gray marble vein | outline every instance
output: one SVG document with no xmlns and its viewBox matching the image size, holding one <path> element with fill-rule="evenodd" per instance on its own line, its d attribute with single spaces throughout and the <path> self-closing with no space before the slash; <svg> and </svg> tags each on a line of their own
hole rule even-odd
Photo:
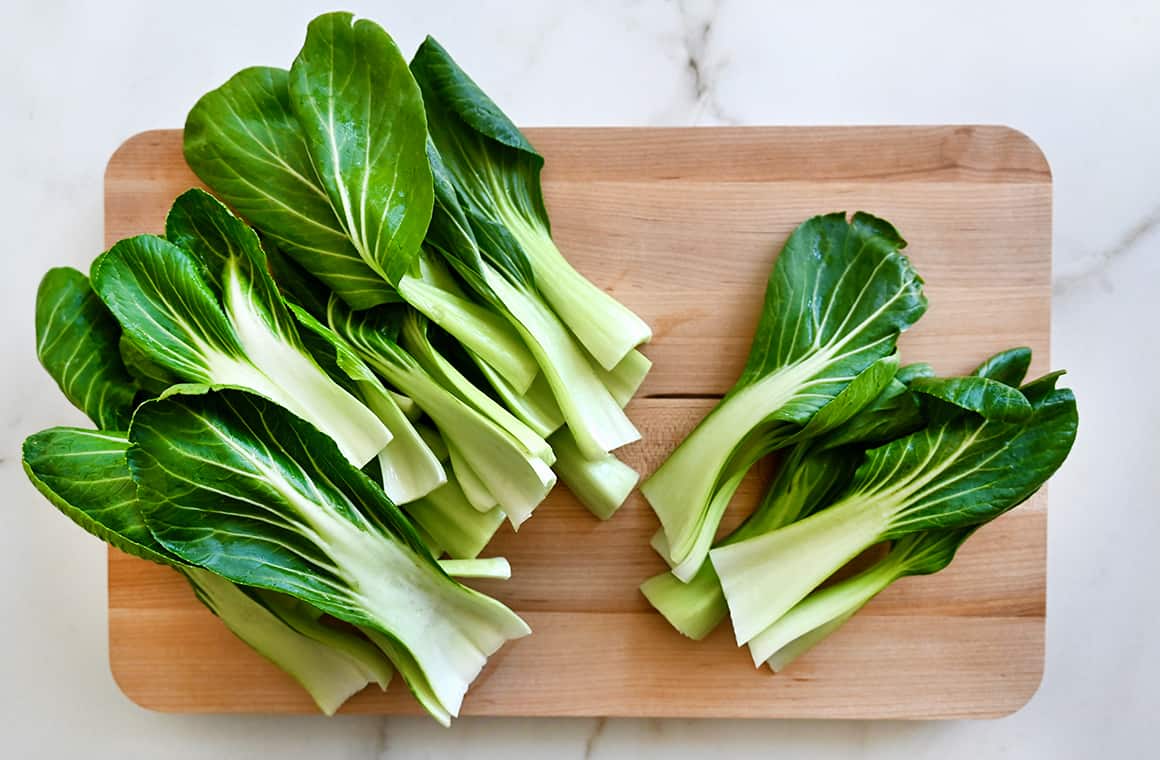
<svg viewBox="0 0 1160 760">
<path fill-rule="evenodd" d="M 1155 233 L 1160 227 L 1160 205 L 1153 208 L 1113 242 L 1110 246 L 1086 258 L 1086 265 L 1082 268 L 1055 278 L 1053 289 L 1055 295 L 1059 297 L 1067 296 L 1076 290 L 1097 283 L 1107 292 L 1115 291 L 1109 271 L 1112 266 L 1118 264 L 1123 258 L 1140 253 L 1160 254 L 1160 240 L 1156 239 Z"/>
<path fill-rule="evenodd" d="M 714 38 L 714 27 L 723 5 L 722 0 L 680 0 L 674 5 L 678 11 L 682 35 L 681 41 L 684 58 L 685 77 L 694 107 L 694 124 L 736 125 L 740 121 L 727 113 L 718 96 L 717 83 L 728 65 L 730 59 Z"/>
</svg>

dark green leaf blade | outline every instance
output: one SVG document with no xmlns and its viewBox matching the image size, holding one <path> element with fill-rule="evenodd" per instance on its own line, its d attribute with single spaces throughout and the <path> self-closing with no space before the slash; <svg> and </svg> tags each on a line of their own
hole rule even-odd
<svg viewBox="0 0 1160 760">
<path fill-rule="evenodd" d="M 1026 347 L 1016 347 L 998 353 L 990 357 L 972 371 L 972 375 L 989 378 L 1013 387 L 1018 387 L 1023 381 L 1030 366 L 1032 355 L 1031 349 Z"/>
<path fill-rule="evenodd" d="M 125 332 L 156 364 L 187 381 L 209 383 L 214 380 L 208 368 L 207 355 L 216 354 L 242 359 L 244 352 L 210 285 L 207 271 L 194 256 L 165 239 L 150 235 L 141 235 L 120 241 L 98 259 L 93 268 L 93 287 L 120 323 Z"/>
<path fill-rule="evenodd" d="M 850 492 L 863 496 L 887 492 L 900 504 L 886 537 L 934 528 L 950 528 L 985 523 L 1026 500 L 1060 467 L 1074 443 L 1078 421 L 1075 398 L 1069 389 L 1057 389 L 1036 402 L 1032 416 L 1021 422 L 1005 422 L 968 414 L 872 450 L 856 474 Z"/>
<path fill-rule="evenodd" d="M 289 71 L 290 100 L 318 177 L 339 220 L 363 260 L 393 285 L 410 272 L 431 219 L 432 181 L 426 153 L 426 120 L 421 93 L 393 39 L 379 26 L 364 18 L 354 21 L 351 13 L 338 12 L 322 15 L 310 22 L 305 43 Z"/>
<path fill-rule="evenodd" d="M 118 344 L 122 334 L 120 326 L 92 289 L 87 276 L 72 268 L 54 268 L 45 274 L 38 289 L 36 299 L 37 356 L 71 403 L 87 415 L 99 429 L 127 429 L 137 385 L 119 359 Z"/>
<path fill-rule="evenodd" d="M 751 351 L 736 388 L 748 386 L 772 372 L 818 354 L 825 355 L 824 366 L 810 379 L 834 381 L 812 388 L 812 394 L 787 405 L 778 412 L 778 418 L 802 423 L 844 386 L 844 378 L 856 376 L 879 359 L 894 352 L 897 336 L 917 321 L 928 307 L 920 278 L 901 251 L 907 244 L 887 221 L 858 211 L 848 223 L 844 211 L 811 218 L 795 229 L 779 254 L 768 282 L 763 309 Z"/>
<path fill-rule="evenodd" d="M 360 257 L 338 219 L 317 176 L 302 133 L 289 103 L 289 72 L 277 68 L 255 67 L 243 70 L 198 101 L 186 119 L 183 148 L 189 167 L 217 194 L 279 246 L 354 308 L 364 308 L 399 299 L 391 286 Z"/>
<path fill-rule="evenodd" d="M 1032 406 L 1018 388 L 981 376 L 941 378 L 917 378 L 908 386 L 912 391 L 984 417 L 1006 422 L 1019 422 L 1027 419 L 1032 413 Z"/>
<path fill-rule="evenodd" d="M 23 444 L 23 466 L 31 482 L 52 504 L 84 530 L 128 554 L 162 564 L 174 564 L 176 560 L 150 533 L 137 508 L 136 489 L 125 458 L 129 443 L 125 434 L 59 427 L 45 430 L 28 437 Z"/>
</svg>

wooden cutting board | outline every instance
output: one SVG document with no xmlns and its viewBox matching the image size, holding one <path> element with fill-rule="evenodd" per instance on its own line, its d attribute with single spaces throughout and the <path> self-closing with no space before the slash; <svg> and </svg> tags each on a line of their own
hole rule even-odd
<svg viewBox="0 0 1160 760">
<path fill-rule="evenodd" d="M 931 309 L 901 343 L 904 361 L 930 361 L 940 373 L 964 373 L 991 352 L 1017 344 L 1035 349 L 1034 374 L 1048 369 L 1051 247 L 1051 174 L 1042 153 L 1026 136 L 1005 127 L 946 126 L 910 128 L 532 129 L 527 134 L 547 158 L 544 186 L 558 246 L 577 267 L 652 324 L 655 338 L 645 349 L 655 367 L 629 410 L 644 440 L 621 451 L 625 459 L 647 475 L 737 377 L 755 327 L 765 282 L 777 252 L 793 226 L 817 212 L 865 210 L 892 220 L 910 243 L 907 252 L 926 281 Z M 736 648 L 727 624 L 702 643 L 683 638 L 646 604 L 636 586 L 664 567 L 647 542 L 658 524 L 638 493 L 608 523 L 597 522 L 560 486 L 516 536 L 505 528 L 487 551 L 510 559 L 514 576 L 509 582 L 479 584 L 526 617 L 535 634 L 503 647 L 467 694 L 464 715 L 859 718 L 953 718 L 1002 716 L 1023 706 L 1040 684 L 1044 656 L 1046 497 L 1043 493 L 973 536 L 949 570 L 934 577 L 904 579 L 875 600 L 840 631 L 780 675 L 754 670 L 747 652 Z M 185 712 L 312 712 L 312 702 L 294 682 L 230 635 L 172 571 L 111 551 L 109 565 L 110 661 L 115 678 L 128 697 L 146 708 Z M 198 182 L 182 160 L 179 131 L 153 131 L 130 138 L 113 156 L 106 172 L 106 241 L 159 230 L 171 199 Z M 343 708 L 352 713 L 419 713 L 419 709 L 398 678 L 386 694 L 368 689 Z M 739 490 L 728 520 L 729 527 L 752 508 L 762 485 L 759 472 Z"/>
</svg>

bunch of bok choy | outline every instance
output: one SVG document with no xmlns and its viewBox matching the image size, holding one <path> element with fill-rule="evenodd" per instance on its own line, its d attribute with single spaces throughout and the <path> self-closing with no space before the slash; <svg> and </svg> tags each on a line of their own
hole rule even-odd
<svg viewBox="0 0 1160 760">
<path fill-rule="evenodd" d="M 899 578 L 941 571 L 975 529 L 1028 499 L 1059 467 L 1071 449 L 1077 428 L 1076 402 L 1070 390 L 1055 387 L 1061 371 L 1024 384 L 1032 354 L 1024 347 L 994 355 L 967 377 L 936 378 L 927 364 L 899 366 L 896 337 L 922 315 L 926 304 L 919 279 L 900 252 L 905 243 L 889 223 L 858 212 L 849 222 L 839 213 L 809 219 L 793 232 L 774 265 L 748 364 L 736 385 L 641 487 L 662 524 L 652 543 L 672 569 L 642 583 L 643 595 L 678 631 L 696 640 L 707 636 L 728 614 L 738 645 L 748 644 L 755 662 L 779 669 L 837 628 L 871 598 Z M 728 535 L 716 539 L 718 524 L 742 478 L 760 458 L 781 449 L 781 465 L 756 510 Z M 862 573 L 823 587 L 850 560 L 884 541 L 890 544 L 885 556 Z"/>
<path fill-rule="evenodd" d="M 595 514 L 606 519 L 626 499 L 638 476 L 610 452 L 640 437 L 623 410 L 651 365 L 635 348 L 651 336 L 646 323 L 574 270 L 554 245 L 539 182 L 543 160 L 520 131 L 434 40 L 426 40 L 409 64 L 383 28 L 345 13 L 330 13 L 310 23 L 304 45 L 289 69 L 247 68 L 201 98 L 187 116 L 183 151 L 192 170 L 226 203 L 260 232 L 274 258 L 283 254 L 290 266 L 274 266 L 281 287 L 292 293 L 301 277 L 310 278 L 313 304 L 298 303 L 348 344 L 370 368 L 425 413 L 449 449 L 448 465 L 470 503 L 482 511 L 500 507 L 516 527 L 529 516 L 560 476 Z M 423 373 L 401 366 L 399 344 Z"/>
</svg>

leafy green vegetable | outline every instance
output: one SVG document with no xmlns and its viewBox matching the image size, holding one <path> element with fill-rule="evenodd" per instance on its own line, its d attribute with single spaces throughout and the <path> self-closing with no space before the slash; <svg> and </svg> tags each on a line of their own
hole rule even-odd
<svg viewBox="0 0 1160 760">
<path fill-rule="evenodd" d="M 282 300 L 267 271 L 264 254 L 254 233 L 205 192 L 193 189 L 177 199 L 167 221 L 168 240 L 147 234 L 120 241 L 98 259 L 93 269 L 93 287 L 134 343 L 157 365 L 188 382 L 244 387 L 271 398 L 331 435 L 350 459 L 361 466 L 379 453 L 392 438 L 388 430 L 370 410 L 332 380 L 304 348 L 294 318 Z"/>
<path fill-rule="evenodd" d="M 1031 349 L 1026 347 L 1017 347 L 1000 352 L 990 357 L 977 367 L 971 374 L 975 376 L 986 377 L 1012 387 L 1018 387 L 1023 381 L 1030 366 L 1032 355 Z"/>
<path fill-rule="evenodd" d="M 683 581 L 691 578 L 703 563 L 728 500 L 745 469 L 764 454 L 801 438 L 817 413 L 829 417 L 816 433 L 839 423 L 879 392 L 878 384 L 888 368 L 878 363 L 894 353 L 897 336 L 920 317 L 927 307 L 920 279 L 900 251 L 905 243 L 889 223 L 859 211 L 849 223 L 843 212 L 815 217 L 803 223 L 791 235 L 776 262 L 768 282 L 762 314 L 745 369 L 736 385 L 642 486 L 641 490 L 655 511 L 664 530 L 670 561 Z M 830 405 L 860 374 L 873 372 L 855 403 Z"/>
<path fill-rule="evenodd" d="M 290 308 L 302 327 L 304 342 L 312 354 L 327 370 L 331 377 L 353 386 L 350 390 L 359 397 L 391 433 L 391 440 L 378 454 L 379 472 L 386 495 L 397 504 L 409 503 L 430 493 L 444 484 L 446 479 L 441 462 L 421 437 L 397 399 L 404 398 L 409 406 L 415 406 L 410 398 L 393 393 L 385 387 L 379 378 L 344 339 L 304 309 L 292 304 Z"/>
<path fill-rule="evenodd" d="M 716 542 L 714 546 L 727 546 L 786 526 L 826 505 L 835 492 L 848 484 L 867 448 L 913 432 L 923 424 L 915 398 L 897 377 L 915 378 L 916 369 L 909 366 L 901 368 L 880 394 L 854 416 L 819 437 L 807 437 L 788 451 L 756 510 L 730 534 Z M 728 611 L 724 595 L 711 562 L 702 565 L 686 584 L 670 571 L 644 581 L 640 590 L 653 606 L 682 634 L 695 639 L 704 638 L 724 619 Z M 836 400 L 859 395 L 854 382 Z M 810 425 L 821 420 L 821 415 L 815 415 Z M 663 531 L 653 538 L 659 542 L 663 537 Z"/>
<path fill-rule="evenodd" d="M 401 53 L 385 30 L 365 18 L 354 22 L 352 14 L 339 12 L 320 15 L 309 24 L 306 40 L 289 72 L 289 99 L 318 178 L 344 230 L 364 261 L 392 285 L 411 272 L 430 219 L 432 199 L 430 172 L 426 156 L 426 126 L 422 97 Z"/>
<path fill-rule="evenodd" d="M 118 358 L 121 329 L 113 317 L 93 292 L 87 277 L 74 269 L 62 267 L 49 270 L 40 283 L 36 298 L 37 356 L 71 403 L 87 415 L 98 428 L 127 429 L 138 385 Z"/>
<path fill-rule="evenodd" d="M 338 300 L 331 298 L 329 324 L 372 368 L 409 397 L 429 416 L 444 438 L 451 453 L 452 466 L 464 490 L 478 509 L 486 511 L 498 503 L 516 528 L 526 520 L 555 484 L 555 476 L 546 462 L 503 427 L 442 385 L 424 370 L 418 361 L 391 339 L 392 326 L 390 315 L 378 310 L 353 313 L 345 309 Z"/>
<path fill-rule="evenodd" d="M 125 369 L 135 382 L 140 391 L 153 396 L 159 395 L 171 386 L 180 383 L 181 380 L 151 360 L 146 352 L 138 346 L 126 335 L 122 333 L 118 345 L 121 361 Z"/>
<path fill-rule="evenodd" d="M 31 482 L 57 508 L 85 531 L 136 557 L 172 566 L 187 577 L 200 599 L 244 642 L 291 675 L 309 692 L 323 712 L 331 715 L 347 698 L 373 681 L 385 689 L 393 673 L 389 662 L 366 641 L 352 634 L 327 627 L 317 621 L 317 614 L 294 600 L 278 594 L 256 595 L 209 572 L 186 565 L 153 538 L 137 508 L 136 487 L 131 478 L 126 459 L 129 443 L 124 434 L 68 428 L 52 428 L 28 437 L 23 446 L 23 466 Z"/>
<path fill-rule="evenodd" d="M 635 351 L 611 372 L 605 370 L 590 357 L 540 295 L 524 252 L 501 226 L 481 226 L 477 217 L 470 216 L 470 206 L 461 205 L 463 198 L 434 145 L 428 146 L 435 180 L 436 204 L 427 243 L 440 252 L 478 296 L 509 320 L 537 361 L 555 402 L 554 409 L 539 402 L 533 420 L 544 430 L 556 409 L 570 427 L 586 457 L 597 460 L 608 452 L 640 437 L 622 410 L 625 390 L 631 395 L 649 368 L 648 360 Z M 502 383 L 493 383 L 501 397 L 520 396 L 528 390 L 515 387 L 509 392 Z M 516 402 L 515 410 L 525 406 Z"/>
<path fill-rule="evenodd" d="M 993 410 L 965 411 L 870 451 L 851 482 L 831 506 L 784 528 L 713 550 L 710 555 L 727 600 L 738 644 L 746 643 L 778 620 L 843 564 L 873 544 L 919 531 L 968 527 L 985 523 L 1027 499 L 1061 465 L 1074 440 L 1077 423 L 1075 400 L 1070 390 L 1031 385 L 1022 391 L 1033 413 L 1021 421 L 1010 421 L 1010 406 L 1001 398 Z M 975 401 L 986 394 L 949 392 L 939 395 Z M 964 378 L 945 381 L 949 388 L 965 388 Z M 980 387 L 990 381 L 986 378 L 976 378 Z"/>
<path fill-rule="evenodd" d="M 895 581 L 905 576 L 933 574 L 945 568 L 952 560 L 958 548 L 975 531 L 975 525 L 941 530 L 923 531 L 903 536 L 894 543 L 885 558 L 858 574 L 810 594 L 750 641 L 748 646 L 756 666 L 768 661 L 773 670 L 778 671 L 822 638 L 835 630 L 875 596 Z M 814 631 L 823 631 L 822 635 L 810 636 Z"/>
<path fill-rule="evenodd" d="M 236 582 L 289 594 L 331 615 L 382 635 L 399 647 L 392 659 L 420 701 L 443 723 L 457 713 L 465 691 L 487 660 L 505 641 L 528 634 L 527 625 L 503 605 L 450 579 L 428 552 L 407 519 L 364 474 L 349 464 L 330 440 L 311 425 L 261 397 L 232 389 L 196 395 L 175 395 L 140 406 L 133 420 L 129 461 L 146 521 L 159 542 L 183 559 Z"/>
<path fill-rule="evenodd" d="M 562 320 L 603 368 L 611 370 L 636 346 L 650 339 L 651 331 L 641 319 L 577 272 L 561 255 L 552 240 L 540 186 L 540 172 L 544 161 L 519 130 L 435 40 L 428 36 L 415 55 L 410 67 L 420 86 L 428 113 L 428 129 L 474 228 L 485 248 L 502 238 L 510 238 L 522 250 L 537 286 Z"/>
<path fill-rule="evenodd" d="M 267 67 L 253 67 L 240 71 L 219 88 L 204 95 L 190 111 L 184 128 L 183 149 L 188 165 L 211 189 L 315 276 L 355 308 L 364 308 L 399 299 L 393 287 L 363 260 L 331 207 L 329 197 L 318 179 L 306 143 L 290 104 L 289 71 Z"/>
<path fill-rule="evenodd" d="M 594 515 L 603 521 L 609 519 L 627 499 L 639 480 L 639 473 L 612 454 L 607 454 L 595 461 L 585 457 L 568 428 L 562 428 L 552 435 L 549 441 L 556 454 L 555 470 L 561 480 L 581 503 Z"/>
<path fill-rule="evenodd" d="M 191 168 L 209 187 L 305 269 L 356 310 L 405 299 L 487 361 L 517 388 L 526 389 L 536 372 L 536 363 L 504 320 L 445 289 L 425 271 L 419 246 L 431 214 L 431 175 L 425 156 L 426 127 L 419 93 L 390 37 L 369 21 L 351 22 L 350 14 L 338 13 L 321 16 L 312 23 L 307 41 L 291 72 L 270 68 L 247 68 L 199 100 L 187 117 L 184 139 L 184 154 Z M 365 64 L 360 67 L 351 57 L 355 52 Z M 371 112 L 383 117 L 367 120 Z"/>
</svg>

